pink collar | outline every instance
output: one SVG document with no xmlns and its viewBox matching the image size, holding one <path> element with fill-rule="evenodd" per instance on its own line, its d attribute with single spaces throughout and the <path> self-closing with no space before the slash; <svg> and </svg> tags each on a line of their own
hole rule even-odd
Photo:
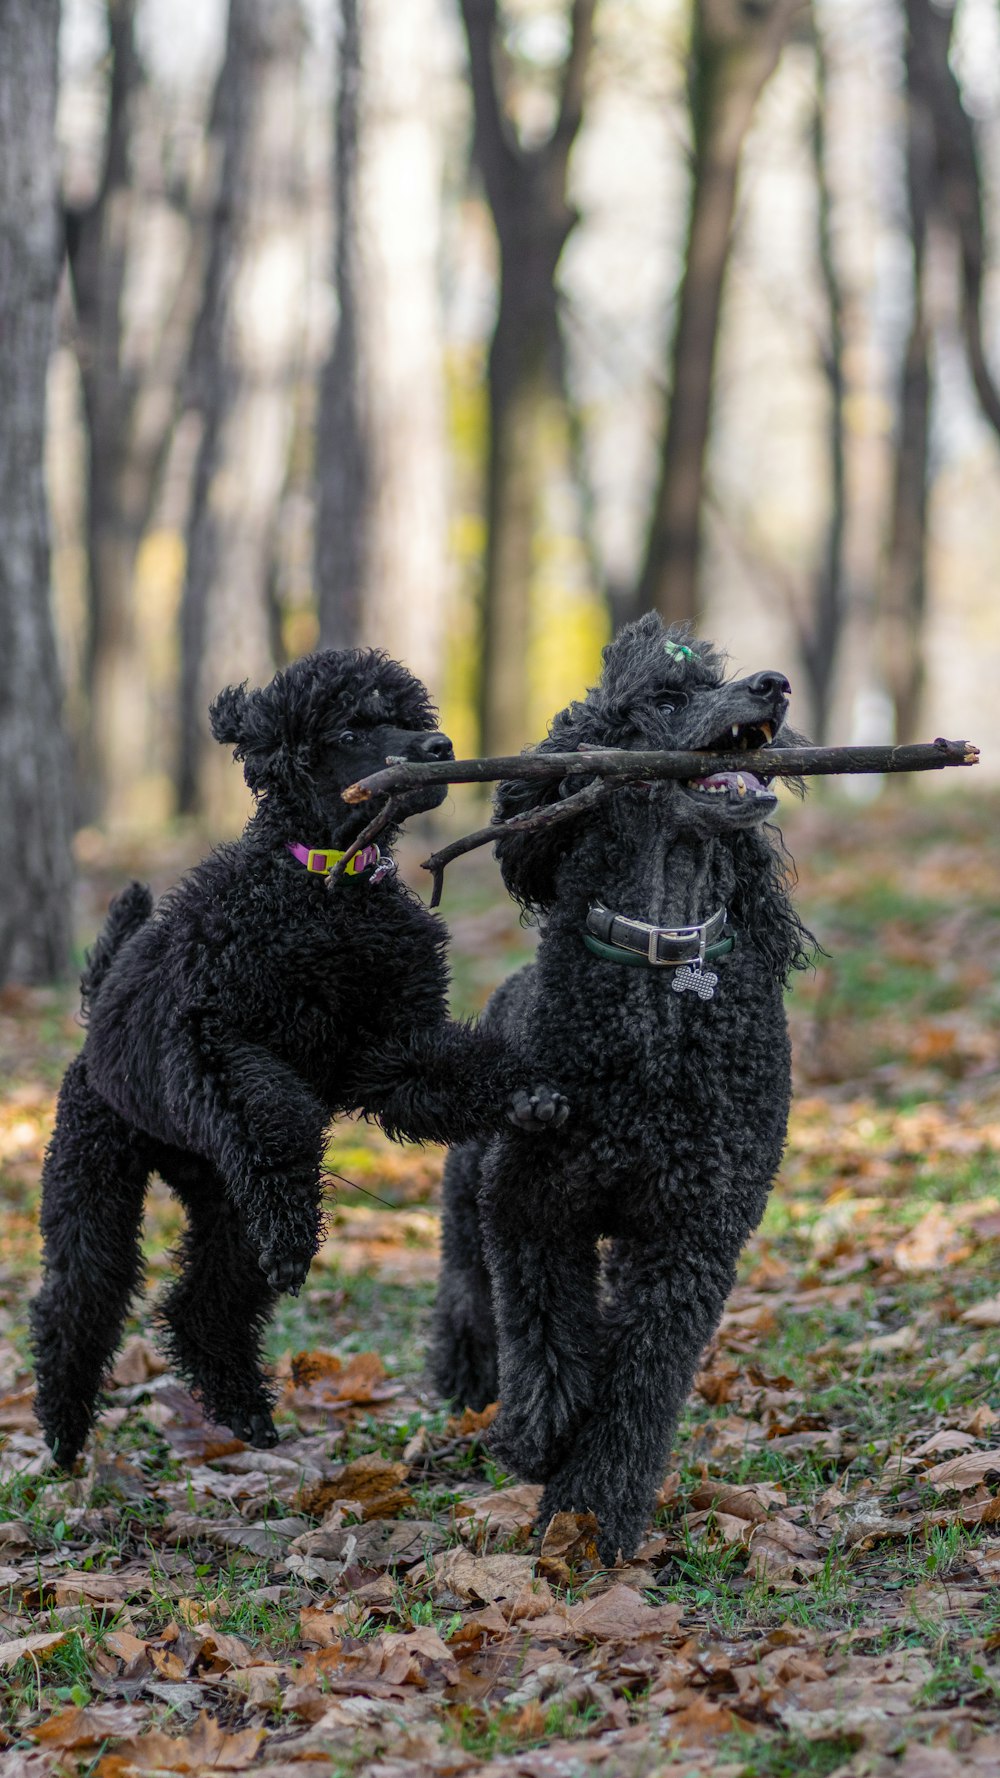
<svg viewBox="0 0 1000 1778">
<path fill-rule="evenodd" d="M 334 866 L 345 857 L 345 850 L 325 849 L 311 849 L 297 843 L 287 842 L 287 850 L 311 873 L 328 877 Z M 369 869 L 373 870 L 372 881 L 377 881 L 395 869 L 394 861 L 389 858 L 383 859 L 378 847 L 373 844 L 363 848 L 350 859 L 344 868 L 344 875 L 360 875 Z"/>
</svg>

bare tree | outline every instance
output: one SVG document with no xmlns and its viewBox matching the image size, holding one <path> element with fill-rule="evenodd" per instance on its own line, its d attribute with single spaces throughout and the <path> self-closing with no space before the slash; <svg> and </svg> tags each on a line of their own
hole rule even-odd
<svg viewBox="0 0 1000 1778">
<path fill-rule="evenodd" d="M 94 819 L 103 809 L 113 757 L 130 731 L 135 664 L 132 657 L 131 576 L 137 542 L 126 512 L 126 481 L 130 474 L 129 445 L 135 381 L 122 362 L 123 308 L 133 193 L 130 159 L 131 114 L 141 75 L 134 39 L 136 0 L 107 0 L 110 60 L 103 169 L 98 189 L 87 206 L 66 212 L 66 237 L 76 309 L 76 342 L 87 434 L 86 531 L 89 609 L 83 661 L 84 725 L 78 750 L 77 793 L 83 818 Z"/>
<path fill-rule="evenodd" d="M 816 250 L 826 314 L 826 333 L 822 349 L 822 365 L 828 389 L 829 512 L 822 558 L 812 588 L 812 596 L 805 610 L 794 604 L 801 652 L 812 697 L 812 733 L 819 744 L 828 739 L 831 699 L 847 608 L 844 555 L 846 518 L 845 377 L 845 299 L 831 233 L 832 197 L 829 175 L 827 118 L 828 70 L 824 40 L 813 7 L 813 29 L 816 76 L 816 99 L 811 137 L 816 190 Z"/>
<path fill-rule="evenodd" d="M 923 631 L 926 606 L 926 562 L 930 396 L 931 388 L 929 331 L 925 303 L 925 272 L 929 223 L 934 197 L 936 148 L 933 90 L 936 31 L 949 22 L 924 0 L 905 0 L 907 25 L 906 52 L 906 181 L 912 255 L 911 318 L 900 374 L 890 533 L 880 592 L 880 611 L 885 674 L 894 709 L 897 741 L 907 742 L 916 734 L 924 676 Z"/>
<path fill-rule="evenodd" d="M 987 360 L 981 311 L 985 261 L 982 182 L 976 137 L 949 60 L 956 6 L 924 0 L 906 0 L 907 186 L 913 260 L 911 324 L 901 371 L 891 528 L 881 592 L 886 675 L 895 710 L 897 737 L 904 742 L 916 735 L 924 676 L 923 633 L 927 599 L 926 573 L 929 431 L 931 389 L 930 334 L 923 289 L 930 228 L 937 239 L 954 241 L 960 266 L 960 328 L 972 382 L 983 416 L 1000 437 L 1000 392 Z"/>
<path fill-rule="evenodd" d="M 364 402 L 361 340 L 363 295 L 360 182 L 361 127 L 361 55 L 360 0 L 339 0 L 339 33 L 335 106 L 333 197 L 335 220 L 334 286 L 338 313 L 333 345 L 324 370 L 317 434 L 317 493 L 315 539 L 315 570 L 321 642 L 328 647 L 356 646 L 361 638 L 361 610 L 368 569 L 371 521 L 370 418 Z"/>
<path fill-rule="evenodd" d="M 187 527 L 187 560 L 181 611 L 180 727 L 176 802 L 183 813 L 202 807 L 208 742 L 204 711 L 212 691 L 227 679 L 264 675 L 273 662 L 268 587 L 274 519 L 284 481 L 293 408 L 295 310 L 254 301 L 254 279 L 269 230 L 287 230 L 289 208 L 296 200 L 297 85 L 304 34 L 299 0 L 230 0 L 224 62 L 216 88 L 211 134 L 218 169 L 201 306 L 194 331 L 186 379 L 185 408 L 196 417 L 199 433 Z M 281 252 L 293 251 L 283 238 Z"/>
<path fill-rule="evenodd" d="M 567 196 L 570 154 L 582 123 L 586 75 L 592 47 L 596 0 L 572 0 L 568 49 L 559 76 L 555 121 L 549 136 L 529 148 L 520 143 L 506 103 L 506 85 L 497 0 L 461 0 L 470 58 L 475 117 L 475 151 L 497 233 L 500 257 L 499 304 L 489 359 L 489 448 L 486 503 L 487 537 L 481 624 L 482 681 L 480 703 L 482 743 L 487 752 L 512 752 L 524 742 L 527 726 L 525 662 L 540 475 L 539 433 L 547 402 L 560 397 L 563 353 L 556 274 L 563 248 L 578 218 Z"/>
<path fill-rule="evenodd" d="M 670 345 L 670 387 L 656 489 L 636 598 L 638 608 L 657 608 L 668 621 L 693 621 L 697 615 L 702 510 L 714 367 L 724 283 L 730 252 L 742 151 L 759 96 L 775 68 L 803 0 L 697 0 L 692 9 L 689 92 L 692 145 L 692 166 L 684 265 Z"/>
<path fill-rule="evenodd" d="M 932 5 L 929 0 L 907 6 L 908 30 L 920 63 L 920 88 L 933 132 L 934 160 L 931 203 L 937 220 L 954 234 L 958 250 L 961 278 L 961 328 L 971 378 L 983 415 L 1000 436 L 1000 393 L 986 358 L 981 310 L 986 256 L 980 157 L 973 123 L 963 105 L 960 87 L 950 66 L 949 55 L 956 12 L 955 4 Z"/>
<path fill-rule="evenodd" d="M 440 0 L 340 0 L 333 168 L 336 328 L 323 380 L 317 437 L 315 568 L 322 640 L 330 645 L 358 642 L 388 644 L 433 685 L 441 671 L 447 583 L 447 435 L 439 252 L 443 177 L 441 136 L 435 100 Z"/>
<path fill-rule="evenodd" d="M 0 669 L 0 980 L 41 981 L 63 973 L 69 961 L 71 933 L 71 868 L 68 763 L 62 734 L 58 667 L 49 601 L 49 540 L 44 468 L 46 385 L 63 240 L 58 209 L 55 121 L 59 0 L 0 0 L 0 363 Z"/>
</svg>

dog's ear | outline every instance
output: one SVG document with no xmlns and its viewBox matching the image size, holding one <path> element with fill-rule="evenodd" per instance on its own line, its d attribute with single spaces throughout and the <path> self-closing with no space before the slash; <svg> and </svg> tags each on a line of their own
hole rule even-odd
<svg viewBox="0 0 1000 1778">
<path fill-rule="evenodd" d="M 241 685 L 225 687 L 213 701 L 209 709 L 209 715 L 212 734 L 218 742 L 239 748 L 243 738 L 248 701 L 245 680 Z"/>
<path fill-rule="evenodd" d="M 209 713 L 212 733 L 220 743 L 233 745 L 235 759 L 243 762 L 245 782 L 255 794 L 274 787 L 287 776 L 292 745 L 282 675 L 278 674 L 269 686 L 247 692 L 245 681 L 241 686 L 225 688 L 211 704 Z"/>
<path fill-rule="evenodd" d="M 576 823 L 568 821 L 537 832 L 512 833 L 497 842 L 494 848 L 505 886 L 526 912 L 544 913 L 556 900 L 555 873 L 572 842 Z M 494 794 L 494 821 L 501 822 L 555 804 L 560 800 L 559 780 L 506 780 L 499 783 Z M 544 743 L 537 751 L 546 751 Z"/>
<path fill-rule="evenodd" d="M 811 967 L 817 953 L 824 954 L 817 940 L 800 919 L 790 896 L 796 880 L 794 862 L 784 845 L 780 830 L 767 823 L 734 835 L 732 849 L 736 878 L 729 902 L 730 914 L 747 941 L 761 956 L 776 982 L 786 984 L 792 971 Z"/>
</svg>

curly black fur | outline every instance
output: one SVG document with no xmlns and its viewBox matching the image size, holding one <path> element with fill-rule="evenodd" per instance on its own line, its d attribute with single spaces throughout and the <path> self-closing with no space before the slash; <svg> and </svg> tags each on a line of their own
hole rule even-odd
<svg viewBox="0 0 1000 1778">
<path fill-rule="evenodd" d="M 316 653 L 293 664 L 263 689 L 228 688 L 212 705 L 213 731 L 242 761 L 257 807 L 240 841 L 219 847 L 153 907 L 148 888 L 135 883 L 117 899 L 87 963 L 81 990 L 90 1025 L 83 1050 L 65 1075 L 43 1179 L 44 1282 L 32 1310 L 39 1418 L 57 1460 L 72 1464 L 92 1424 L 102 1377 L 119 1341 L 130 1298 L 141 1281 L 140 1225 L 149 1174 L 155 1170 L 183 1201 L 188 1217 L 178 1277 L 159 1310 L 170 1356 L 215 1417 L 255 1444 L 274 1443 L 270 1392 L 261 1367 L 260 1340 L 279 1291 L 299 1289 L 321 1236 L 321 1164 L 327 1124 L 336 1112 L 360 1109 L 394 1135 L 460 1141 L 490 1133 L 515 1109 L 522 1129 L 563 1109 L 550 1094 L 524 1101 L 526 1077 L 504 1038 L 448 1021 L 444 929 L 396 879 L 311 874 L 288 851 L 288 842 L 343 850 L 373 816 L 372 804 L 349 809 L 340 791 L 396 754 L 418 759 L 452 754 L 424 687 L 384 653 L 360 650 Z M 446 790 L 438 787 L 408 796 L 402 814 L 439 804 Z"/>
<path fill-rule="evenodd" d="M 507 887 L 543 926 L 537 961 L 502 985 L 482 1021 L 559 1080 L 574 1104 L 574 1127 L 559 1147 L 545 1141 L 527 1157 L 501 1136 L 453 1149 L 445 1175 L 444 1260 L 431 1368 L 440 1391 L 477 1407 L 500 1394 L 493 1448 L 508 1468 L 545 1486 L 539 1523 L 561 1509 L 596 1513 L 603 1557 L 634 1553 L 650 1510 L 700 1353 L 718 1323 L 742 1246 L 760 1218 L 783 1148 L 790 1094 L 789 1049 L 781 993 L 789 973 L 808 962 L 812 941 L 789 902 L 787 860 L 777 832 L 763 824 L 775 801 L 769 793 L 741 795 L 735 778 L 722 792 L 670 782 L 622 788 L 591 813 L 539 833 L 506 835 L 496 846 Z M 540 751 L 570 751 L 584 744 L 640 749 L 705 747 L 731 736 L 731 725 L 772 724 L 776 747 L 800 739 L 783 728 L 788 682 L 776 672 L 726 681 L 721 654 L 650 615 L 625 629 L 605 653 L 601 683 L 555 718 Z M 582 942 L 588 908 L 596 902 L 626 917 L 674 927 L 700 922 L 725 905 L 736 947 L 713 966 L 719 978 L 714 999 L 671 991 L 673 969 L 634 967 L 594 956 Z M 571 787 L 518 780 L 498 786 L 497 820 L 549 802 Z"/>
</svg>

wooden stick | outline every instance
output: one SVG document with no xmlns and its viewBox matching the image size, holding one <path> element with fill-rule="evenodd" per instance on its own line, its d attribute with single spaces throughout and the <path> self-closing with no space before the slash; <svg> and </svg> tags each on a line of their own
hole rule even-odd
<svg viewBox="0 0 1000 1778">
<path fill-rule="evenodd" d="M 532 832 L 570 818 L 594 806 L 610 794 L 613 785 L 604 780 L 596 780 L 560 803 L 537 808 L 501 823 L 493 823 L 451 843 L 424 861 L 421 867 L 433 874 L 433 887 L 430 905 L 432 909 L 440 905 L 445 867 L 454 859 L 472 850 L 500 839 L 509 832 Z"/>
<path fill-rule="evenodd" d="M 339 860 L 333 865 L 329 873 L 328 881 L 333 882 L 344 873 L 350 860 L 398 818 L 398 798 L 391 796 L 380 812 L 361 832 Z"/>
<path fill-rule="evenodd" d="M 359 803 L 385 792 L 395 793 L 431 783 L 489 782 L 505 779 L 541 779 L 579 775 L 617 781 L 660 779 L 690 779 L 722 772 L 749 771 L 762 778 L 871 773 L 904 773 L 978 764 L 980 751 L 971 742 L 936 739 L 931 743 L 896 746 L 776 747 L 743 752 L 590 750 L 567 753 L 536 753 L 479 760 L 393 761 L 384 768 L 348 787 L 342 794 L 348 803 Z"/>
</svg>

